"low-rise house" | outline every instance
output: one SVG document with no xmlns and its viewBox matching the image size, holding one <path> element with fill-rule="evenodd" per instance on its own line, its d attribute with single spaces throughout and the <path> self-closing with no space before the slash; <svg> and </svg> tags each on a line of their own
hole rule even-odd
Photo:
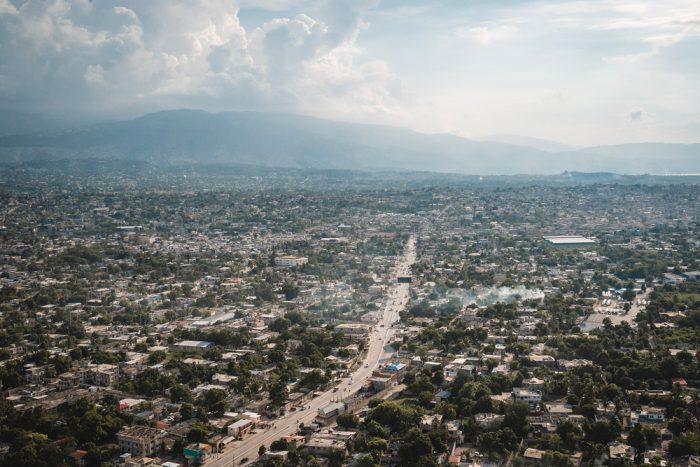
<svg viewBox="0 0 700 467">
<path fill-rule="evenodd" d="M 504 419 L 504 415 L 500 414 L 490 413 L 482 413 L 474 415 L 475 422 L 484 429 L 489 430 L 498 427 Z"/>
<path fill-rule="evenodd" d="M 223 385 L 227 385 L 235 381 L 236 381 L 237 377 L 225 374 L 217 373 L 212 376 L 212 383 L 215 384 Z"/>
<path fill-rule="evenodd" d="M 365 324 L 359 323 L 342 323 L 335 326 L 334 330 L 342 334 L 347 335 L 362 336 L 366 336 L 370 333 L 371 327 Z"/>
<path fill-rule="evenodd" d="M 625 460 L 633 461 L 634 457 L 634 448 L 628 445 L 620 443 L 614 443 L 609 446 L 609 458 L 616 461 Z"/>
<path fill-rule="evenodd" d="M 663 409 L 654 407 L 643 407 L 642 410 L 631 411 L 629 419 L 630 426 L 634 426 L 640 423 L 663 423 L 665 420 L 665 412 Z"/>
<path fill-rule="evenodd" d="M 281 461 L 283 463 L 287 461 L 289 452 L 287 451 L 266 451 L 260 458 L 261 461 L 267 464 L 269 462 Z"/>
<path fill-rule="evenodd" d="M 528 464 L 535 465 L 541 465 L 546 451 L 542 450 L 533 448 L 528 448 L 523 452 L 523 457 Z"/>
<path fill-rule="evenodd" d="M 433 415 L 425 415 L 421 418 L 420 425 L 421 430 L 426 431 L 430 431 L 434 425 L 438 425 L 442 423 L 443 416 L 439 414 Z"/>
<path fill-rule="evenodd" d="M 536 410 L 542 398 L 541 393 L 523 388 L 514 388 L 512 393 L 512 397 L 514 401 L 518 401 L 527 403 L 532 411 Z"/>
<path fill-rule="evenodd" d="M 213 346 L 213 343 L 206 341 L 183 340 L 185 341 L 178 342 L 172 345 L 172 351 L 204 351 Z"/>
<path fill-rule="evenodd" d="M 314 435 L 305 443 L 304 448 L 305 451 L 317 457 L 329 457 L 335 451 L 339 451 L 347 454 L 347 447 L 344 440 L 322 437 Z"/>
<path fill-rule="evenodd" d="M 394 376 L 384 375 L 379 374 L 368 378 L 372 386 L 375 391 L 380 391 L 390 387 L 394 380 Z"/>
<path fill-rule="evenodd" d="M 194 443 L 187 446 L 183 448 L 183 455 L 186 459 L 194 461 L 196 464 L 200 464 L 204 462 L 211 454 L 212 448 L 209 444 L 201 443 Z"/>
<path fill-rule="evenodd" d="M 59 381 L 58 386 L 60 391 L 72 388 L 78 387 L 81 381 L 81 377 L 74 371 L 71 371 L 63 373 L 59 376 Z"/>
<path fill-rule="evenodd" d="M 252 431 L 254 424 L 251 420 L 245 419 L 241 419 L 236 421 L 232 424 L 227 427 L 227 432 L 229 436 L 238 437 L 242 437 Z"/>
<path fill-rule="evenodd" d="M 531 377 L 533 378 L 523 379 L 522 386 L 528 390 L 539 391 L 541 392 L 544 387 L 545 381 L 535 377 Z"/>
<path fill-rule="evenodd" d="M 347 455 L 347 445 L 353 441 L 356 435 L 356 432 L 344 431 L 334 431 L 332 432 L 325 432 L 313 434 L 305 444 L 304 448 L 307 452 L 316 456 L 324 457 L 328 457 L 335 451 L 339 451 Z"/>
<path fill-rule="evenodd" d="M 557 363 L 555 358 L 551 355 L 541 354 L 543 355 L 537 354 L 532 353 L 528 355 L 528 359 L 534 366 L 551 367 L 555 367 Z"/>
<path fill-rule="evenodd" d="M 327 420 L 331 418 L 341 414 L 345 412 L 346 410 L 345 404 L 341 402 L 332 402 L 327 405 L 318 409 L 318 417 L 324 420 Z"/>
<path fill-rule="evenodd" d="M 583 359 L 573 359 L 571 360 L 560 360 L 558 363 L 559 368 L 566 371 L 570 370 L 574 368 L 593 365 L 593 363 L 591 360 Z"/>
</svg>

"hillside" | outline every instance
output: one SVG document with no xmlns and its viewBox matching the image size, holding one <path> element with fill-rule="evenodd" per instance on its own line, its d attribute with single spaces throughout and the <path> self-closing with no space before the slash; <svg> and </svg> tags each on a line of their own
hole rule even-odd
<svg viewBox="0 0 700 467">
<path fill-rule="evenodd" d="M 635 173 L 700 173 L 700 145 L 628 145 L 593 148 L 578 151 L 550 152 L 530 147 L 495 142 L 475 141 L 444 134 L 423 134 L 407 129 L 387 126 L 345 123 L 303 116 L 277 113 L 233 112 L 215 114 L 196 110 L 176 110 L 149 114 L 133 120 L 95 124 L 70 130 L 39 134 L 9 135 L 0 138 L 0 161 L 19 163 L 39 159 L 86 158 L 141 160 L 159 164 L 196 163 L 232 163 L 295 168 L 372 170 L 381 169 L 404 170 L 423 170 L 469 174 L 551 174 L 565 171 Z"/>
</svg>

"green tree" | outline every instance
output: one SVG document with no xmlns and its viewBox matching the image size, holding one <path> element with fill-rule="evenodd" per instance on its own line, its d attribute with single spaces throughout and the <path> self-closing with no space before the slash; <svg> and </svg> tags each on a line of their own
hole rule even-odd
<svg viewBox="0 0 700 467">
<path fill-rule="evenodd" d="M 380 465 L 375 460 L 372 455 L 368 454 L 362 454 L 357 457 L 354 464 L 358 467 L 379 467 Z"/>
<path fill-rule="evenodd" d="M 401 463 L 404 466 L 412 466 L 416 465 L 416 460 L 426 456 L 432 456 L 433 452 L 433 446 L 430 438 L 419 429 L 417 428 L 412 428 L 404 438 L 398 452 Z"/>
<path fill-rule="evenodd" d="M 514 403 L 507 405 L 504 412 L 504 419 L 501 425 L 504 428 L 509 428 L 517 435 L 521 437 L 529 432 L 529 425 L 528 420 L 529 412 L 529 408 L 527 404 L 522 402 L 514 402 Z"/>
<path fill-rule="evenodd" d="M 180 408 L 180 416 L 181 416 L 183 420 L 187 420 L 191 419 L 194 415 L 194 408 L 192 404 L 188 403 L 183 403 Z"/>
<path fill-rule="evenodd" d="M 192 393 L 189 387 L 183 384 L 174 384 L 170 389 L 170 398 L 172 403 L 190 402 L 193 400 Z"/>
<path fill-rule="evenodd" d="M 194 423 L 191 428 L 187 435 L 187 440 L 192 443 L 205 442 L 208 438 L 208 430 L 206 426 L 200 423 Z"/>
<path fill-rule="evenodd" d="M 284 295 L 286 300 L 292 300 L 296 298 L 299 294 L 300 290 L 298 286 L 294 283 L 290 281 L 285 281 L 282 286 L 281 290 Z"/>
<path fill-rule="evenodd" d="M 376 437 L 370 439 L 367 443 L 367 448 L 373 459 L 375 463 L 380 463 L 381 460 L 385 452 L 387 452 L 388 444 L 386 440 L 381 438 Z"/>
<path fill-rule="evenodd" d="M 358 416 L 351 413 L 347 412 L 339 415 L 335 422 L 340 426 L 347 429 L 352 428 L 357 428 L 359 421 Z"/>
<path fill-rule="evenodd" d="M 637 461 L 639 464 L 639 460 L 643 459 L 643 452 L 647 449 L 646 438 L 642 430 L 642 427 L 638 424 L 633 427 L 628 436 L 628 444 L 634 448 L 635 448 Z"/>
<path fill-rule="evenodd" d="M 420 419 L 420 414 L 415 408 L 407 406 L 399 402 L 391 401 L 387 401 L 381 403 L 371 410 L 368 416 L 369 422 L 374 421 L 383 426 L 388 426 L 394 431 L 400 433 L 404 433 L 412 427 L 417 426 Z"/>
<path fill-rule="evenodd" d="M 675 437 L 669 444 L 669 454 L 674 457 L 679 457 L 689 455 L 696 455 L 700 454 L 700 434 L 689 432 Z"/>
<path fill-rule="evenodd" d="M 273 441 L 270 445 L 270 449 L 274 451 L 284 451 L 288 449 L 288 442 L 284 439 L 280 439 Z"/>
</svg>

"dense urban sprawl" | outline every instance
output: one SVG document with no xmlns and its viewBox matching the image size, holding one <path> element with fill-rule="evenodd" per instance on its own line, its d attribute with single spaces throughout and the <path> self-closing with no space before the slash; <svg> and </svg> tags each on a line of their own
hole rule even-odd
<svg viewBox="0 0 700 467">
<path fill-rule="evenodd" d="M 291 466 L 576 465 L 697 465 L 700 461 L 700 191 L 695 183 L 556 183 L 392 174 L 382 177 L 340 172 L 242 174 L 181 172 L 140 173 L 115 167 L 113 172 L 18 170 L 0 179 L 0 464 L 11 466 L 82 466 L 287 465 Z"/>
</svg>

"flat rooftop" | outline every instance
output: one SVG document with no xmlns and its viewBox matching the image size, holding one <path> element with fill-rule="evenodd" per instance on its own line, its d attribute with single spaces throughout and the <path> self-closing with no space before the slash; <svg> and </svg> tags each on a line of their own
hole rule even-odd
<svg viewBox="0 0 700 467">
<path fill-rule="evenodd" d="M 581 244 L 594 244 L 595 240 L 585 237 L 577 235 L 566 235 L 564 236 L 544 236 L 543 239 L 548 242 L 552 244 L 558 245 Z"/>
</svg>

